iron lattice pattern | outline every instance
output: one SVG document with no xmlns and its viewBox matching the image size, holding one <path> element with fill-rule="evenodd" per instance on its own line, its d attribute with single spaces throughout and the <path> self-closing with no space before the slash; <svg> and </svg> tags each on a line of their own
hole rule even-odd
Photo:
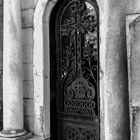
<svg viewBox="0 0 140 140">
<path fill-rule="evenodd" d="M 96 140 L 97 136 L 96 138 L 96 131 L 93 130 L 95 129 L 87 128 L 75 127 L 71 127 L 69 126 L 65 129 L 66 133 L 66 140 Z"/>
<path fill-rule="evenodd" d="M 98 140 L 98 134 L 94 133 L 95 129 L 99 128 L 99 112 L 99 86 L 98 81 L 99 77 L 98 73 L 99 69 L 99 38 L 98 17 L 99 19 L 97 4 L 94 2 L 83 0 L 73 0 L 70 1 L 66 0 L 63 4 L 59 11 L 56 24 L 57 30 L 56 36 L 57 40 L 57 50 L 58 54 L 57 67 L 58 71 L 57 73 L 58 77 L 57 82 L 58 83 L 57 87 L 58 103 L 58 117 L 61 121 L 61 122 L 65 127 L 61 128 L 67 130 L 62 130 L 66 135 L 65 140 Z M 90 126 L 93 129 L 82 128 L 78 125 L 82 123 Z M 77 123 L 77 127 L 72 127 L 73 122 Z M 67 127 L 67 123 L 68 121 L 72 122 L 70 126 Z M 80 138 L 82 134 L 82 139 Z"/>
</svg>

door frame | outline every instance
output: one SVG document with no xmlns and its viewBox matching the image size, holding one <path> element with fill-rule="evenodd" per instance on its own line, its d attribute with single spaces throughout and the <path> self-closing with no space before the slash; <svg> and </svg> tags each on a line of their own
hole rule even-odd
<svg viewBox="0 0 140 140">
<path fill-rule="evenodd" d="M 50 45 L 49 28 L 50 15 L 58 0 L 38 0 L 37 3 L 35 10 L 34 19 L 34 43 L 33 62 L 33 66 L 34 86 L 34 105 L 35 109 L 34 126 L 34 131 L 36 135 L 41 135 L 45 137 L 43 138 L 49 138 L 50 136 L 50 66 L 50 54 L 49 49 Z M 99 60 L 100 60 L 100 82 L 99 80 L 100 89 L 100 136 L 102 140 L 104 140 L 105 136 L 105 131 L 104 127 L 105 123 L 104 111 L 104 76 L 103 72 L 105 67 L 105 41 L 106 33 L 99 32 L 100 38 L 100 48 L 100 52 L 98 53 L 101 53 Z M 102 21 L 106 18 L 105 11 L 107 5 L 101 0 L 96 0 L 99 8 L 100 18 L 99 16 L 99 21 L 100 25 L 99 26 L 100 30 L 105 28 L 106 23 Z"/>
</svg>

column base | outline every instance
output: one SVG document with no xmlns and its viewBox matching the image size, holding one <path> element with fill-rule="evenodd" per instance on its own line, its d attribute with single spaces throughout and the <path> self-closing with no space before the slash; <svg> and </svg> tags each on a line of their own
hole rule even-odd
<svg viewBox="0 0 140 140">
<path fill-rule="evenodd" d="M 4 130 L 0 132 L 0 140 L 26 140 L 32 137 L 32 134 L 31 133 L 27 133 L 26 130 L 18 130 L 14 131 Z"/>
</svg>

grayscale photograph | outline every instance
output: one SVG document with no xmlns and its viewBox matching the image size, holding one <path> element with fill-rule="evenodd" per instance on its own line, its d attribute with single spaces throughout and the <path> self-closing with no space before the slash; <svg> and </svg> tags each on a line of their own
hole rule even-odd
<svg viewBox="0 0 140 140">
<path fill-rule="evenodd" d="M 0 0 L 0 140 L 140 140 L 140 0 Z"/>
</svg>

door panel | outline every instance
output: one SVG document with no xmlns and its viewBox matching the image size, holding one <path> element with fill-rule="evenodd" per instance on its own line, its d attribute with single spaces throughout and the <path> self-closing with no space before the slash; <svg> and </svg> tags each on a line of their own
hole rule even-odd
<svg viewBox="0 0 140 140">
<path fill-rule="evenodd" d="M 58 129 L 58 134 L 59 140 L 99 140 L 99 117 L 100 119 L 99 112 L 99 13 L 98 8 L 96 2 L 84 0 L 65 0 L 59 10 L 56 21 L 56 37 L 57 51 L 56 55 L 57 57 L 57 92 L 56 90 L 57 98 L 57 107 Z"/>
</svg>

